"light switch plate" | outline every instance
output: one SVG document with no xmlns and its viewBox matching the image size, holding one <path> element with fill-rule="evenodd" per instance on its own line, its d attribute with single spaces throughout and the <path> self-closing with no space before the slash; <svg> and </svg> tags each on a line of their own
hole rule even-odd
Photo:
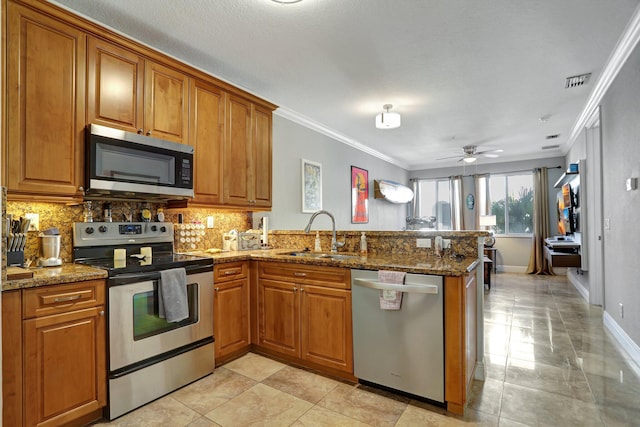
<svg viewBox="0 0 640 427">
<path fill-rule="evenodd" d="M 214 228 L 214 217 L 212 216 L 207 216 L 207 220 L 206 224 L 207 228 Z"/>
<path fill-rule="evenodd" d="M 421 248 L 431 248 L 431 239 L 427 238 L 419 238 L 417 239 L 416 240 L 416 247 Z"/>
<path fill-rule="evenodd" d="M 638 178 L 636 178 L 632 177 L 627 179 L 625 185 L 626 183 L 626 191 L 632 191 L 637 189 L 638 183 Z"/>
<path fill-rule="evenodd" d="M 24 218 L 31 220 L 28 231 L 39 231 L 39 214 L 35 213 L 26 213 Z"/>
<path fill-rule="evenodd" d="M 451 239 L 443 239 L 442 241 L 442 245 L 443 249 L 447 249 L 451 247 Z"/>
</svg>

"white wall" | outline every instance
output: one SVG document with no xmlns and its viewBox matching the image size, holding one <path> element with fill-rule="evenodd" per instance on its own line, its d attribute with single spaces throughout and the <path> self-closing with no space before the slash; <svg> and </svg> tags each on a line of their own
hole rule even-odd
<svg viewBox="0 0 640 427">
<path fill-rule="evenodd" d="M 640 227 L 638 223 L 638 214 L 640 210 L 640 190 L 625 191 L 625 180 L 630 177 L 640 177 L 640 144 L 638 140 L 640 133 L 640 72 L 640 48 L 637 46 L 619 73 L 602 100 L 601 107 L 603 194 L 603 217 L 610 220 L 610 230 L 604 229 L 605 311 L 638 346 L 640 342 L 640 272 L 638 260 L 640 253 Z M 619 303 L 625 304 L 624 318 L 620 316 Z"/>
<path fill-rule="evenodd" d="M 336 228 L 340 230 L 401 230 L 405 227 L 406 205 L 392 204 L 383 200 L 374 199 L 373 179 L 388 179 L 408 185 L 408 171 L 355 149 L 333 139 L 274 114 L 273 119 L 273 183 L 272 208 L 271 212 L 254 212 L 254 227 L 257 227 L 260 217 L 265 216 L 269 217 L 269 227 L 273 230 L 301 230 L 306 226 L 311 214 L 301 212 L 301 158 L 322 164 L 323 209 L 330 211 L 336 219 Z M 369 176 L 369 222 L 365 224 L 351 224 L 351 195 L 350 182 L 351 166 L 355 166 L 368 170 Z M 327 230 L 331 228 L 331 221 L 327 216 L 321 215 L 314 222 L 312 229 Z"/>
</svg>

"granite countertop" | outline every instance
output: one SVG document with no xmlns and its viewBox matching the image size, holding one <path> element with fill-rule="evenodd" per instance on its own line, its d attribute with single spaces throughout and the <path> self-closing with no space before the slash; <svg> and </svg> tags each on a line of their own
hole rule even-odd
<svg viewBox="0 0 640 427">
<path fill-rule="evenodd" d="M 461 276 L 474 269 L 479 262 L 477 258 L 460 258 L 445 257 L 441 258 L 433 256 L 416 255 L 408 254 L 370 255 L 363 257 L 353 254 L 340 253 L 337 255 L 350 255 L 356 257 L 349 259 L 342 259 L 336 260 L 328 258 L 299 257 L 286 255 L 296 250 L 288 249 L 273 249 L 269 250 L 235 251 L 212 254 L 203 251 L 187 252 L 189 254 L 214 258 L 214 264 L 237 261 L 252 260 L 279 261 L 300 264 L 341 267 L 357 269 L 376 270 L 387 270 L 404 271 L 409 273 L 451 276 Z"/>
<path fill-rule="evenodd" d="M 35 268 L 28 269 L 33 272 L 33 277 L 29 278 L 13 280 L 8 280 L 2 283 L 2 291 L 22 289 L 43 286 L 90 280 L 107 278 L 107 271 L 100 269 L 79 264 L 67 263 L 57 267 Z"/>
<path fill-rule="evenodd" d="M 255 260 L 276 261 L 307 265 L 339 267 L 370 270 L 389 270 L 402 271 L 410 273 L 449 276 L 461 276 L 474 269 L 478 264 L 478 258 L 464 258 L 440 257 L 408 254 L 371 255 L 362 257 L 354 254 L 339 253 L 338 255 L 348 255 L 354 258 L 341 259 L 302 257 L 286 255 L 296 250 L 288 249 L 272 249 L 270 250 L 234 251 L 211 254 L 204 251 L 185 252 L 187 254 L 212 258 L 215 264 L 238 261 Z M 29 269 L 33 272 L 33 277 L 24 279 L 8 280 L 2 284 L 2 291 L 6 291 L 89 280 L 107 278 L 107 271 L 101 269 L 79 264 L 68 263 L 58 267 L 36 268 Z"/>
</svg>

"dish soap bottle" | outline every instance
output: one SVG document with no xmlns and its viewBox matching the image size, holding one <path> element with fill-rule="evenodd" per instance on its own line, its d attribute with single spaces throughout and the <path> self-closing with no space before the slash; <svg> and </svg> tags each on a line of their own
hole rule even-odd
<svg viewBox="0 0 640 427">
<path fill-rule="evenodd" d="M 321 252 L 321 243 L 320 238 L 318 230 L 316 233 L 315 240 L 315 244 L 314 251 L 317 252 Z"/>
<path fill-rule="evenodd" d="M 367 246 L 367 242 L 365 232 L 363 232 L 361 233 L 360 252 L 361 256 L 366 256 L 368 252 Z"/>
</svg>

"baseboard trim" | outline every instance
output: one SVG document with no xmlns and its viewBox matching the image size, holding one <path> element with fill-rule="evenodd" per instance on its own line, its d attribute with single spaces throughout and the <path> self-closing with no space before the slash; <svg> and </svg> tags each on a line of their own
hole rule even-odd
<svg viewBox="0 0 640 427">
<path fill-rule="evenodd" d="M 590 301 L 590 297 L 589 290 L 583 286 L 582 282 L 581 282 L 573 269 L 569 269 L 566 274 L 569 281 L 576 289 L 582 296 L 587 303 L 591 302 Z"/>
<path fill-rule="evenodd" d="M 614 318 L 605 311 L 603 314 L 603 323 L 606 329 L 613 335 L 615 339 L 626 352 L 632 361 L 635 362 L 635 366 L 632 366 L 636 372 L 636 374 L 640 376 L 640 348 L 627 334 L 614 319 Z"/>
<path fill-rule="evenodd" d="M 497 268 L 497 272 L 512 273 L 526 273 L 528 267 L 526 266 L 518 266 L 502 265 L 498 265 Z"/>
</svg>

